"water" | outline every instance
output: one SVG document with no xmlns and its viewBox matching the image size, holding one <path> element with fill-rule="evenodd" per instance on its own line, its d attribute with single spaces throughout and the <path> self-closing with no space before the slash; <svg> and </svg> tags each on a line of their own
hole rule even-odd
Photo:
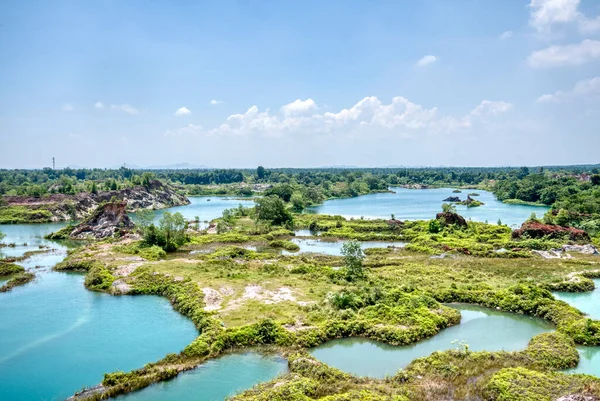
<svg viewBox="0 0 600 401">
<path fill-rule="evenodd" d="M 345 241 L 324 241 L 316 239 L 310 239 L 294 238 L 290 240 L 301 248 L 299 251 L 290 251 L 263 246 L 247 246 L 244 248 L 262 252 L 267 252 L 280 253 L 284 255 L 296 255 L 304 253 L 316 253 L 335 256 L 342 256 L 341 249 Z M 360 242 L 362 249 L 377 248 L 386 248 L 390 246 L 399 247 L 403 247 L 407 244 L 403 242 L 366 241 L 364 242 Z"/>
<path fill-rule="evenodd" d="M 287 361 L 280 357 L 264 356 L 254 353 L 228 355 L 207 362 L 195 369 L 181 374 L 173 380 L 152 385 L 140 391 L 116 398 L 125 401 L 160 401 L 168 399 L 182 401 L 220 401 L 241 391 L 249 388 L 261 382 L 268 381 L 283 373 L 287 370 Z"/>
<path fill-rule="evenodd" d="M 64 399 L 83 387 L 97 384 L 101 381 L 104 373 L 118 370 L 128 371 L 164 357 L 167 353 L 178 352 L 195 338 L 197 331 L 191 322 L 174 311 L 166 299 L 155 296 L 113 296 L 88 291 L 83 287 L 83 275 L 53 272 L 39 274 L 34 282 L 0 295 L 0 375 L 3 383 L 0 387 L 0 399 L 11 400 L 53 400 Z"/>
<path fill-rule="evenodd" d="M 115 296 L 87 291 L 83 284 L 84 276 L 79 274 L 52 272 L 51 268 L 65 257 L 68 243 L 43 240 L 45 234 L 59 229 L 67 223 L 51 223 L 53 224 L 9 225 L 0 226 L 0 230 L 8 235 L 2 242 L 20 244 L 13 248 L 1 248 L 2 256 L 22 256 L 26 251 L 39 250 L 39 245 L 48 246 L 51 250 L 35 255 L 17 263 L 36 272 L 36 280 L 0 295 L 0 376 L 2 380 L 0 400 L 57 400 L 64 399 L 83 387 L 98 384 L 105 373 L 120 369 L 126 371 L 141 367 L 145 364 L 162 358 L 168 353 L 180 351 L 197 336 L 197 331 L 191 322 L 173 310 L 167 300 L 156 296 Z"/>
<path fill-rule="evenodd" d="M 396 218 L 402 220 L 429 220 L 435 217 L 436 213 L 441 212 L 441 206 L 446 198 L 452 196 L 459 196 L 462 200 L 466 199 L 468 193 L 477 192 L 479 196 L 473 197 L 486 205 L 470 208 L 460 205 L 456 205 L 457 212 L 467 219 L 483 222 L 487 221 L 494 224 L 501 218 L 502 223 L 511 226 L 519 226 L 534 213 L 541 217 L 546 213 L 548 207 L 505 204 L 497 200 L 491 192 L 480 190 L 465 190 L 461 193 L 453 193 L 453 188 L 442 188 L 418 190 L 395 187 L 389 188 L 396 193 L 382 193 L 365 195 L 353 198 L 335 199 L 326 201 L 321 205 L 308 208 L 306 212 L 334 215 L 341 215 L 348 218 L 389 218 L 394 213 Z"/>
<path fill-rule="evenodd" d="M 310 252 L 336 256 L 341 256 L 341 248 L 346 241 L 324 241 L 313 239 L 304 239 L 294 238 L 290 241 L 300 246 L 300 251 L 296 252 L 283 251 L 282 254 L 291 255 Z M 390 246 L 401 247 L 405 246 L 407 243 L 399 242 L 369 241 L 360 242 L 362 249 L 377 248 L 386 248 Z"/>
<path fill-rule="evenodd" d="M 414 344 L 403 346 L 393 346 L 370 340 L 358 338 L 347 338 L 330 341 L 312 350 L 312 355 L 329 365 L 359 376 L 380 378 L 393 375 L 400 369 L 405 367 L 416 358 L 427 356 L 436 351 L 458 348 L 460 342 L 467 342 L 471 351 L 495 351 L 502 350 L 511 351 L 525 349 L 531 338 L 535 335 L 553 330 L 552 325 L 542 319 L 502 312 L 471 305 L 452 305 L 461 311 L 462 319 L 461 324 L 442 330 L 439 334 Z"/>
<path fill-rule="evenodd" d="M 200 222 L 210 221 L 216 218 L 221 217 L 224 209 L 237 208 L 240 204 L 245 207 L 250 207 L 254 206 L 254 202 L 251 197 L 246 199 L 240 198 L 217 196 L 189 196 L 190 204 L 188 205 L 172 207 L 155 211 L 155 221 L 158 221 L 163 215 L 165 211 L 173 213 L 180 212 L 186 220 L 191 220 L 199 217 Z"/>
<path fill-rule="evenodd" d="M 597 320 L 600 319 L 600 279 L 593 279 L 596 289 L 590 292 L 576 293 L 556 292 L 552 294 L 558 299 L 564 301 L 588 315 L 589 317 Z"/>
<path fill-rule="evenodd" d="M 31 251 L 40 250 L 40 246 L 45 246 L 56 249 L 66 249 L 64 243 L 46 240 L 43 237 L 48 234 L 56 231 L 65 226 L 66 222 L 58 223 L 34 224 L 24 224 L 0 225 L 0 230 L 7 236 L 0 241 L 5 244 L 15 243 L 17 247 L 0 247 L 0 258 L 9 257 L 16 257 L 21 256 L 26 252 Z M 22 244 L 28 244 L 25 246 Z"/>
</svg>

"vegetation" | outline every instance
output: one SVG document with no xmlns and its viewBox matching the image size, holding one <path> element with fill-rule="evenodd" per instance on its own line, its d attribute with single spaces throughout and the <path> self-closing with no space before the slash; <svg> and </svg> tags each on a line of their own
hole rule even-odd
<svg viewBox="0 0 600 401">
<path fill-rule="evenodd" d="M 572 258 L 542 259 L 534 253 L 590 240 L 547 235 L 513 237 L 510 227 L 465 221 L 451 204 L 443 204 L 442 212 L 428 221 L 400 221 L 395 218 L 367 220 L 299 213 L 306 207 L 330 198 L 384 191 L 395 185 L 417 185 L 493 189 L 503 201 L 552 205 L 552 212 L 543 217 L 544 222 L 567 226 L 592 227 L 598 213 L 595 209 L 597 185 L 593 165 L 574 168 L 514 169 L 275 169 L 183 171 L 154 171 L 154 176 L 181 186 L 187 193 L 261 194 L 253 208 L 231 208 L 213 222 L 210 232 L 187 224 L 181 215 L 166 213 L 156 226 L 148 213 L 137 216 L 143 239 L 132 242 L 115 240 L 89 244 L 73 251 L 55 269 L 85 271 L 87 289 L 115 293 L 160 295 L 169 299 L 175 309 L 193 321 L 199 336 L 178 354 L 172 354 L 133 371 L 106 373 L 101 391 L 81 393 L 81 398 L 102 399 L 128 392 L 171 378 L 212 358 L 251 347 L 264 352 L 280 352 L 289 362 L 289 373 L 235 396 L 234 400 L 420 400 L 425 399 L 550 400 L 573 393 L 600 396 L 599 378 L 559 372 L 579 363 L 576 345 L 600 346 L 600 323 L 554 297 L 550 291 L 593 291 L 593 278 L 600 277 L 600 261 L 597 256 L 572 253 Z M 395 375 L 381 380 L 356 377 L 325 365 L 308 354 L 306 349 L 337 338 L 358 336 L 396 345 L 412 344 L 460 322 L 460 312 L 444 304 L 455 302 L 467 303 L 542 318 L 554 324 L 557 330 L 534 337 L 525 350 L 514 352 L 472 352 L 465 346 L 417 359 Z M 58 191 L 77 191 L 84 183 L 94 190 L 147 182 L 153 175 L 125 169 L 86 172 L 83 177 L 54 175 L 46 184 Z M 293 229 L 308 229 L 323 240 L 345 240 L 341 256 L 306 253 L 273 252 L 272 248 L 297 251 Z M 362 250 L 361 241 L 403 241 L 407 246 Z M 3 187 L 13 195 L 37 175 L 27 173 L 21 184 L 12 185 L 18 173 L 1 173 L 12 182 Z M 145 261 L 126 262 L 130 254 L 140 255 Z"/>
</svg>

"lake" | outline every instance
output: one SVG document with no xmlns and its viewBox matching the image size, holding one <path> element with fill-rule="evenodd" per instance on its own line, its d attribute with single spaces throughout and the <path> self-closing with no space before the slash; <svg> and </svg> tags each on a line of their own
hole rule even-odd
<svg viewBox="0 0 600 401">
<path fill-rule="evenodd" d="M 404 346 L 394 346 L 363 338 L 348 338 L 333 340 L 314 348 L 310 353 L 316 358 L 334 367 L 359 376 L 382 378 L 396 374 L 398 370 L 405 367 L 416 358 L 427 356 L 436 351 L 458 348 L 461 342 L 468 344 L 471 351 L 493 351 L 502 350 L 511 351 L 525 349 L 533 336 L 545 332 L 552 331 L 553 327 L 550 323 L 538 318 L 498 311 L 472 305 L 451 305 L 461 311 L 462 319 L 460 324 L 444 329 L 434 336 L 416 343 Z"/>
<path fill-rule="evenodd" d="M 460 193 L 453 193 L 453 188 L 417 189 L 409 189 L 397 187 L 389 188 L 395 193 L 381 193 L 365 195 L 352 198 L 334 199 L 326 201 L 321 205 L 308 208 L 305 212 L 333 215 L 341 215 L 347 218 L 390 218 L 391 214 L 395 215 L 396 219 L 405 220 L 429 220 L 435 218 L 436 213 L 440 213 L 443 200 L 451 196 L 457 196 L 464 200 L 468 193 L 476 192 L 480 195 L 473 198 L 486 204 L 482 206 L 469 208 L 461 205 L 456 205 L 457 212 L 466 218 L 474 221 L 485 222 L 496 224 L 499 219 L 505 224 L 512 226 L 519 226 L 535 212 L 539 217 L 543 216 L 548 209 L 547 207 L 537 206 L 505 204 L 497 200 L 492 192 L 480 190 L 464 190 Z"/>
</svg>

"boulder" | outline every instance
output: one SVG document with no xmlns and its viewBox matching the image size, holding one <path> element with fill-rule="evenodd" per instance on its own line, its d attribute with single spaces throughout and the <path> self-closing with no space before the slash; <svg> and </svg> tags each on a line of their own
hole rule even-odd
<svg viewBox="0 0 600 401">
<path fill-rule="evenodd" d="M 443 202 L 461 202 L 461 201 L 460 197 L 455 196 L 451 196 L 443 200 Z"/>
<path fill-rule="evenodd" d="M 530 220 L 525 222 L 524 222 L 520 228 L 512 232 L 512 236 L 514 239 L 518 239 L 524 236 L 531 238 L 543 238 L 545 237 L 553 239 L 561 239 L 567 237 L 573 241 L 589 241 L 590 239 L 588 233 L 583 230 L 571 227 L 566 227 L 542 223 L 538 221 Z"/>
<path fill-rule="evenodd" d="M 81 223 L 75 226 L 67 226 L 55 233 L 49 235 L 48 238 L 53 239 L 76 239 L 80 240 L 91 239 L 103 239 L 116 236 L 120 237 L 127 234 L 134 228 L 134 224 L 130 219 L 126 212 L 127 202 L 123 201 L 116 201 L 102 204 L 85 220 Z"/>
<path fill-rule="evenodd" d="M 467 227 L 467 223 L 465 219 L 463 217 L 456 213 L 448 212 L 444 212 L 436 214 L 436 219 L 440 221 L 445 225 L 456 225 L 462 227 Z"/>
</svg>

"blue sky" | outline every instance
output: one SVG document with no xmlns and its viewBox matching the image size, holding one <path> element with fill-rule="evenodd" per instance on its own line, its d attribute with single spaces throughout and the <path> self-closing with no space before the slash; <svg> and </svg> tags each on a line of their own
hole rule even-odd
<svg viewBox="0 0 600 401">
<path fill-rule="evenodd" d="M 356 166 L 519 165 L 599 163 L 600 155 L 600 0 L 412 1 L 218 1 L 36 1 L 0 3 L 0 150 L 0 168 L 38 168 L 50 165 L 53 155 L 61 166 L 111 167 L 126 164 L 142 166 L 184 163 L 222 167 L 351 165 Z"/>
</svg>

